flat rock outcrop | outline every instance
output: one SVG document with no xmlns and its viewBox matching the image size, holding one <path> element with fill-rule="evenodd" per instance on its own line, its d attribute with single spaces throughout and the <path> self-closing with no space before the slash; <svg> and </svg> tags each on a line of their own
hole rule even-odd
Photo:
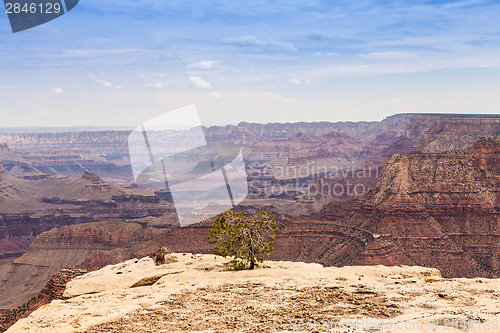
<svg viewBox="0 0 500 333">
<path fill-rule="evenodd" d="M 79 276 L 67 283 L 62 300 L 55 300 L 33 312 L 30 316 L 17 322 L 6 332 L 149 332 L 153 331 L 186 332 L 214 331 L 221 332 L 281 332 L 330 330 L 337 332 L 393 332 L 406 327 L 412 332 L 457 332 L 462 322 L 470 328 L 469 332 L 488 332 L 487 327 L 497 327 L 500 304 L 500 280 L 478 279 L 444 279 L 437 269 L 405 266 L 395 267 L 378 266 L 372 267 L 353 266 L 340 268 L 294 262 L 277 262 L 267 261 L 252 271 L 228 271 L 223 264 L 229 260 L 211 255 L 195 255 L 187 253 L 174 253 L 167 264 L 156 266 L 151 258 L 134 259 Z"/>
</svg>

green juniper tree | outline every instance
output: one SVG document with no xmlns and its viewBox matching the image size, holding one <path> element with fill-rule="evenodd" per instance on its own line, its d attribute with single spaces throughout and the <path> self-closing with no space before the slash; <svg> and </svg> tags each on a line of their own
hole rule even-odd
<svg viewBox="0 0 500 333">
<path fill-rule="evenodd" d="M 263 262 L 263 255 L 267 253 L 268 257 L 273 251 L 273 241 L 279 228 L 275 216 L 266 210 L 260 209 L 256 211 L 254 216 L 243 212 L 237 213 L 230 210 L 223 213 L 213 222 L 213 229 L 209 230 L 209 243 L 216 244 L 215 250 L 215 254 L 225 257 L 232 256 L 235 258 L 234 264 L 236 269 L 245 269 L 249 264 L 249 269 L 254 269 L 256 262 Z"/>
</svg>

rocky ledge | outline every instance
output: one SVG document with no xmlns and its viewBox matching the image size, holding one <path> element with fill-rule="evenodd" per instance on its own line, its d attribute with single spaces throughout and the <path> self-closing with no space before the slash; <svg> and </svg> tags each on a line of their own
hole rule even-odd
<svg viewBox="0 0 500 333">
<path fill-rule="evenodd" d="M 265 262 L 253 271 L 229 271 L 224 264 L 227 260 L 213 255 L 198 255 L 175 253 L 167 256 L 166 264 L 156 266 L 152 258 L 133 259 L 76 277 L 67 284 L 62 300 L 55 300 L 33 312 L 30 316 L 17 322 L 6 332 L 206 332 L 210 331 L 227 332 L 263 332 L 319 331 L 328 330 L 338 332 L 392 332 L 403 330 L 414 332 L 452 332 L 463 331 L 463 325 L 470 327 L 469 332 L 487 332 L 498 331 L 498 317 L 500 313 L 500 279 L 443 279 L 438 269 L 406 266 L 348 266 L 340 268 L 294 262 Z"/>
</svg>

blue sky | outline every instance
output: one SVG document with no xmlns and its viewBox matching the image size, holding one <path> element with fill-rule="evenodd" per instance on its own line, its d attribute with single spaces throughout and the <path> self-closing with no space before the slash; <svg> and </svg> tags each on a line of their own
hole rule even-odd
<svg viewBox="0 0 500 333">
<path fill-rule="evenodd" d="M 238 1 L 124 0 L 120 1 L 80 0 L 79 5 L 66 15 L 36 28 L 12 34 L 6 14 L 0 15 L 0 112 L 1 126 L 80 126 L 84 125 L 135 126 L 161 113 L 190 104 L 196 104 L 205 125 L 236 123 L 243 121 L 264 123 L 271 122 L 367 120 L 379 120 L 396 113 L 415 112 L 499 113 L 500 105 L 500 2 L 483 0 L 448 1 Z"/>
</svg>

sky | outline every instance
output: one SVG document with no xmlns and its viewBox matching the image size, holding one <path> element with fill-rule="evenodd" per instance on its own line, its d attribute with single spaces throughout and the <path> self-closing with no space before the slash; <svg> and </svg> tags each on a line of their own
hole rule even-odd
<svg viewBox="0 0 500 333">
<path fill-rule="evenodd" d="M 46 24 L 13 34 L 6 13 L 0 14 L 0 127 L 55 126 L 136 126 L 163 113 L 192 104 L 197 106 L 203 126 L 236 124 L 242 121 L 261 123 L 276 122 L 381 120 L 395 113 L 465 113 L 498 114 L 500 109 L 500 2 L 484 0 L 446 1 L 404 0 L 400 1 L 258 0 L 237 1 L 227 0 L 80 0 L 79 4 L 67 14 Z"/>
</svg>

